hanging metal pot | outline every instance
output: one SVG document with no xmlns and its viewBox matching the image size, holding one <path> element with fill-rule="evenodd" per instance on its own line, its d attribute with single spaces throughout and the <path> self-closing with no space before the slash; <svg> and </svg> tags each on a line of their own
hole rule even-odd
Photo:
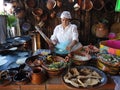
<svg viewBox="0 0 120 90">
<path fill-rule="evenodd" d="M 92 26 L 92 32 L 95 36 L 99 38 L 103 38 L 107 37 L 108 33 L 108 30 L 105 24 L 101 23 L 99 23 Z"/>
</svg>

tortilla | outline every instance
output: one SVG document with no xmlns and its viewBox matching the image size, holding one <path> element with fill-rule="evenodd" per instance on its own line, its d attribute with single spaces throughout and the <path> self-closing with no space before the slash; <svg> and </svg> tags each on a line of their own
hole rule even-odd
<svg viewBox="0 0 120 90">
<path fill-rule="evenodd" d="M 0 66 L 5 64 L 9 61 L 5 60 L 1 60 L 0 62 Z"/>
<path fill-rule="evenodd" d="M 24 64 L 27 57 L 21 57 L 23 58 L 18 58 L 16 62 L 16 64 Z"/>
<path fill-rule="evenodd" d="M 1 66 L 7 63 L 9 61 L 7 61 L 5 56 L 0 56 L 0 66 Z"/>
</svg>

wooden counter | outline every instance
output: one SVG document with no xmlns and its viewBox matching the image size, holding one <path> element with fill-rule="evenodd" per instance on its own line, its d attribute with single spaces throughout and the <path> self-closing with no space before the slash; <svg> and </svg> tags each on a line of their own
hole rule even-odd
<svg viewBox="0 0 120 90">
<path fill-rule="evenodd" d="M 61 77 L 53 77 L 51 78 L 50 78 L 45 82 L 39 85 L 34 85 L 30 83 L 29 83 L 25 85 L 17 85 L 13 84 L 5 86 L 0 85 L 0 90 L 114 90 L 115 86 L 114 82 L 110 79 L 108 79 L 108 82 L 103 86 L 92 89 L 74 89 L 67 86 L 63 83 Z"/>
<path fill-rule="evenodd" d="M 28 83 L 24 85 L 16 85 L 15 82 L 10 83 L 10 85 L 4 86 L 0 84 L 0 90 L 77 90 L 72 88 L 71 88 L 65 85 L 62 80 L 61 77 L 62 76 L 58 76 L 56 77 L 48 78 L 44 83 L 37 85 L 33 85 L 35 84 Z M 6 69 L 9 67 L 12 68 L 14 68 L 16 64 L 16 61 L 14 60 L 18 60 L 17 59 L 15 55 L 16 55 L 18 56 L 16 52 L 13 52 L 12 55 L 6 55 L 6 56 L 8 59 L 8 63 L 6 63 L 6 65 L 1 66 L 0 69 L 2 70 L 3 68 Z M 108 82 L 103 86 L 97 88 L 91 89 L 86 89 L 80 88 L 82 89 L 76 89 L 79 90 L 114 90 L 115 86 L 115 84 L 112 79 L 108 78 Z M 94 61 L 91 63 L 93 64 L 96 62 Z"/>
</svg>

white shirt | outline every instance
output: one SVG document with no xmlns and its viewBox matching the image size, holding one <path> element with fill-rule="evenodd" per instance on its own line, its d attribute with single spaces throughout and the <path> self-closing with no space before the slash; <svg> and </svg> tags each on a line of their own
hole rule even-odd
<svg viewBox="0 0 120 90">
<path fill-rule="evenodd" d="M 54 40 L 58 42 L 58 43 L 69 42 L 70 43 L 74 40 L 75 40 L 79 41 L 78 36 L 77 26 L 73 24 L 70 24 L 64 29 L 62 25 L 60 24 L 61 25 L 57 25 L 54 30 L 52 37 L 51 35 L 51 40 Z"/>
<path fill-rule="evenodd" d="M 54 30 L 53 35 L 51 37 L 52 42 L 53 41 L 57 41 L 57 43 L 55 42 L 52 43 L 56 43 L 56 46 L 55 46 L 57 50 L 54 52 L 61 54 L 67 54 L 68 52 L 66 49 L 67 46 L 74 40 L 78 41 L 78 43 L 73 47 L 71 51 L 73 51 L 81 47 L 82 47 L 82 45 L 79 41 L 78 36 L 79 35 L 77 30 L 77 26 L 74 24 L 70 24 L 64 29 L 62 25 L 62 24 L 58 25 L 57 25 Z"/>
</svg>

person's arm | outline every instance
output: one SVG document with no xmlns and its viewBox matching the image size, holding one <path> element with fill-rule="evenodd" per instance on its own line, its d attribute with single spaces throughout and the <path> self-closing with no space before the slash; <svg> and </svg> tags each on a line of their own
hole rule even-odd
<svg viewBox="0 0 120 90">
<path fill-rule="evenodd" d="M 75 45 L 79 42 L 77 40 L 73 40 L 66 48 L 66 50 L 70 51 L 74 45 Z"/>
<path fill-rule="evenodd" d="M 71 50 L 73 46 L 77 44 L 79 40 L 78 39 L 78 35 L 77 26 L 75 25 L 73 26 L 72 35 L 71 33 L 73 41 L 66 47 L 67 48 L 65 49 L 70 51 Z"/>
<path fill-rule="evenodd" d="M 49 46 L 50 49 L 54 49 L 54 47 L 57 43 L 56 32 L 56 26 L 53 32 L 53 33 L 50 38 L 51 42 L 52 42 Z"/>
</svg>

